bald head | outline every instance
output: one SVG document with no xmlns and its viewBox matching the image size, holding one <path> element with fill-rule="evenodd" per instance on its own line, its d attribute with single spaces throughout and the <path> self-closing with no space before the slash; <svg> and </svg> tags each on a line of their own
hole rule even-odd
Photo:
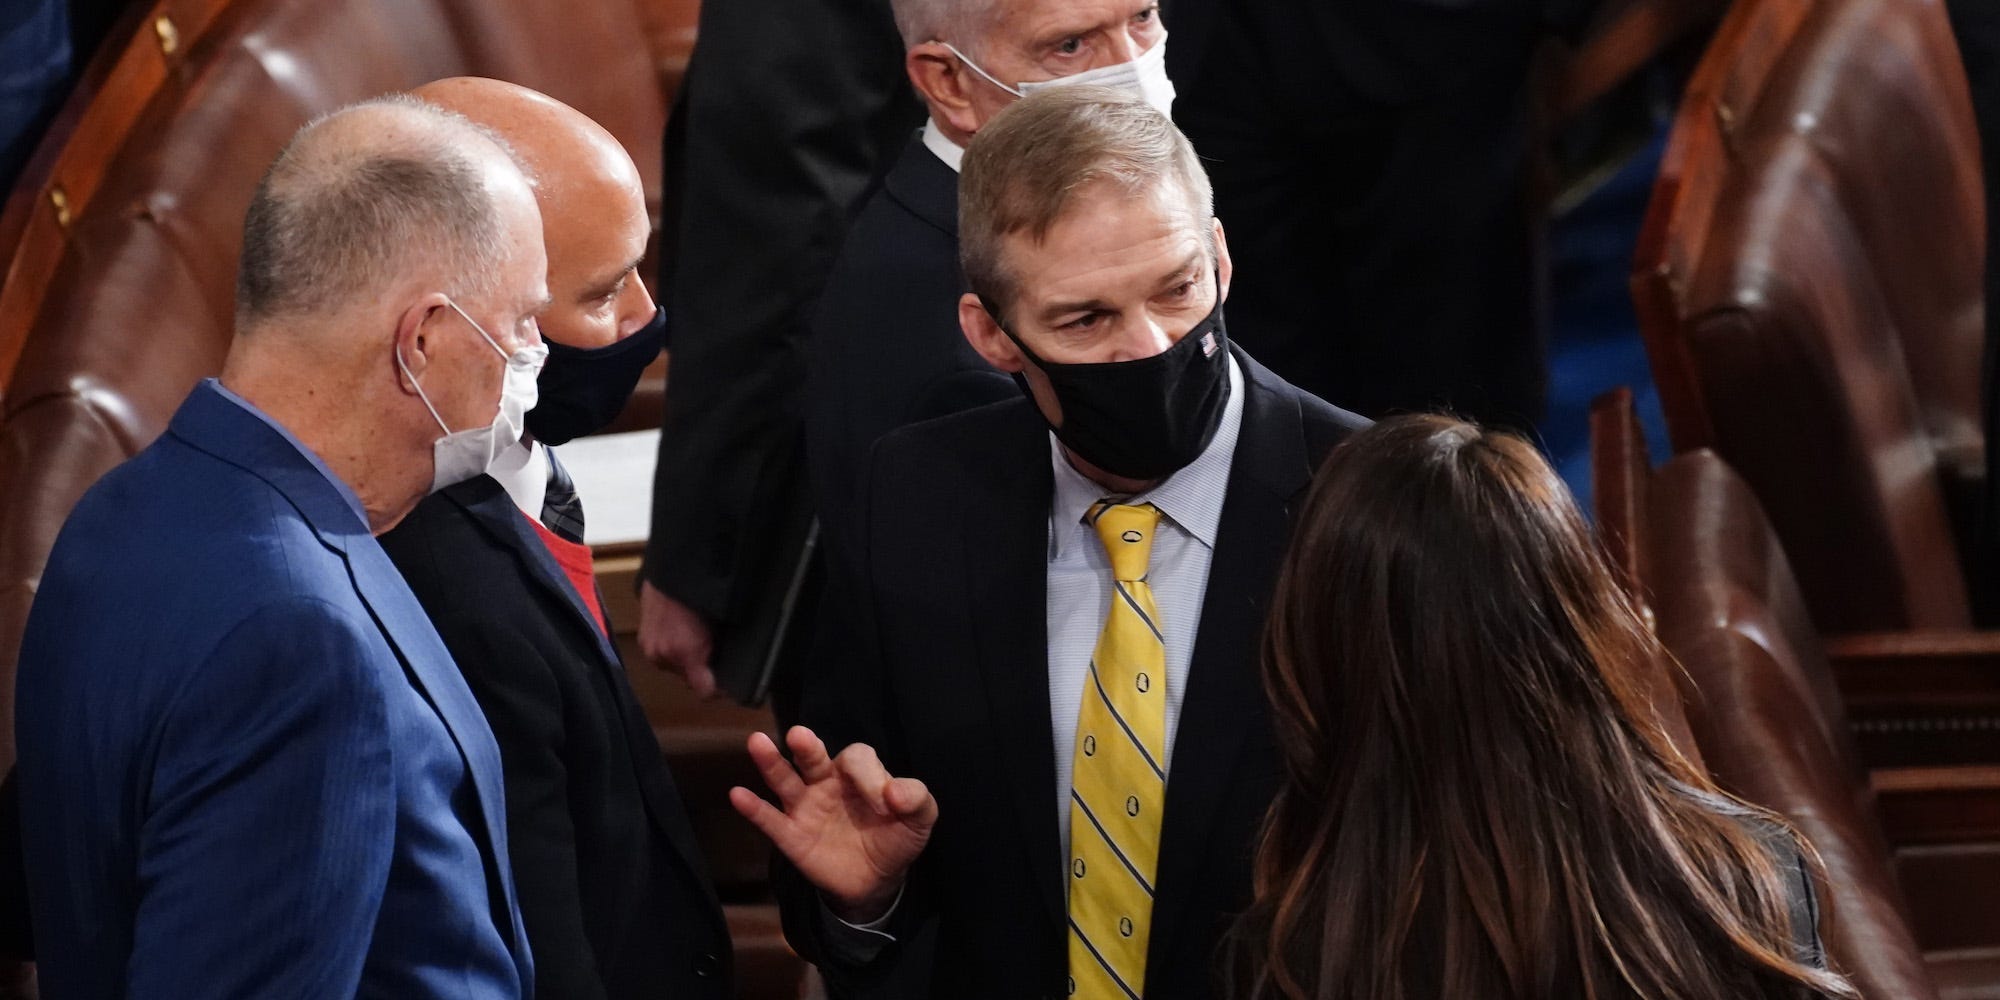
<svg viewBox="0 0 2000 1000">
<path fill-rule="evenodd" d="M 417 87 L 412 95 L 490 130 L 506 142 L 527 173 L 542 217 L 553 306 L 539 318 L 543 336 L 556 343 L 583 348 L 603 346 L 631 333 L 653 318 L 654 305 L 635 273 L 651 231 L 640 174 L 627 151 L 609 132 L 579 111 L 536 91 L 499 80 L 456 76 Z"/>
<path fill-rule="evenodd" d="M 368 101 L 326 115 L 304 126 L 268 169 L 247 211 L 238 280 L 238 326 L 246 330 L 278 319 L 293 323 L 328 317 L 381 299 L 394 284 L 415 279 L 455 296 L 476 297 L 489 293 L 507 254 L 509 225 L 539 228 L 527 182 L 500 138 L 462 117 L 400 95 Z"/>
</svg>

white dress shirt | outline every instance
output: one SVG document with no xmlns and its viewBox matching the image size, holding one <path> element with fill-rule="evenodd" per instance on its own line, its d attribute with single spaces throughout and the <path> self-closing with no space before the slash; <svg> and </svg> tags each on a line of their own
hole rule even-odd
<svg viewBox="0 0 2000 1000">
<path fill-rule="evenodd" d="M 1082 522 L 1090 507 L 1103 498 L 1130 505 L 1152 504 L 1163 513 L 1149 556 L 1148 574 L 1164 640 L 1167 677 L 1165 735 L 1167 781 L 1170 787 L 1176 734 L 1243 411 L 1243 377 L 1233 356 L 1228 358 L 1230 393 L 1218 430 L 1200 456 L 1150 490 L 1129 498 L 1113 497 L 1070 465 L 1057 438 L 1050 436 L 1054 481 L 1049 523 L 1047 593 L 1048 674 L 1056 785 L 1050 791 L 1065 845 L 1068 841 L 1075 734 L 1089 663 L 1109 613 L 1114 584 L 1108 556 L 1094 529 Z"/>
<path fill-rule="evenodd" d="M 965 149 L 943 134 L 934 119 L 927 119 L 922 131 L 922 142 L 928 149 L 956 173 L 961 172 L 961 165 Z"/>
<path fill-rule="evenodd" d="M 550 470 L 544 445 L 534 441 L 526 441 L 508 449 L 497 458 L 487 473 L 499 483 L 518 508 L 539 521 L 545 498 Z"/>
</svg>

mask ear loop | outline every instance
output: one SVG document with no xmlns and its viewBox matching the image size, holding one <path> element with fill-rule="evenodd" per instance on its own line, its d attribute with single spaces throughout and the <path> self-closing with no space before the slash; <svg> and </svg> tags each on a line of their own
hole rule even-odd
<svg viewBox="0 0 2000 1000">
<path fill-rule="evenodd" d="M 1021 90 L 1003 83 L 988 73 L 975 62 L 954 47 L 951 43 L 939 41 L 945 48 L 951 52 L 978 75 L 994 86 L 1015 97 L 1020 98 L 1025 96 Z"/>
<path fill-rule="evenodd" d="M 421 400 L 445 434 L 450 435 L 451 431 L 429 400 L 418 379 L 410 372 L 400 350 L 400 344 L 396 344 L 395 349 L 395 356 L 402 374 L 409 379 L 413 387 L 417 392 Z"/>
</svg>

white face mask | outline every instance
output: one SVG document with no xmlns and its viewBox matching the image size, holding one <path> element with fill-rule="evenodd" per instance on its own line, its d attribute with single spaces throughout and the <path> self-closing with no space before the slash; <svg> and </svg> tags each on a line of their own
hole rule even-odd
<svg viewBox="0 0 2000 1000">
<path fill-rule="evenodd" d="M 978 75 L 1002 90 L 1016 97 L 1023 97 L 1037 90 L 1056 86 L 1089 85 L 1105 86 L 1130 92 L 1169 118 L 1176 91 L 1166 71 L 1165 56 L 1166 38 L 1163 38 L 1133 60 L 1044 81 L 1030 81 L 1011 86 L 999 81 L 949 43 L 941 43 Z"/>
<path fill-rule="evenodd" d="M 525 430 L 525 415 L 537 402 L 537 377 L 548 353 L 548 347 L 540 342 L 508 354 L 485 330 L 456 304 L 446 300 L 506 362 L 497 412 L 489 425 L 452 432 L 409 370 L 397 346 L 397 363 L 445 434 L 434 442 L 434 472 L 431 493 L 485 474 L 502 455 L 521 441 Z"/>
</svg>

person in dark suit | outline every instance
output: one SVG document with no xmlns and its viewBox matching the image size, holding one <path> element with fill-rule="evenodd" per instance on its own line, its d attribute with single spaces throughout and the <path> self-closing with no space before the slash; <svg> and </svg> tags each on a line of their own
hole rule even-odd
<svg viewBox="0 0 2000 1000">
<path fill-rule="evenodd" d="M 927 122 L 905 145 L 879 188 L 865 202 L 829 275 L 811 331 L 806 410 L 807 452 L 824 544 L 833 549 L 850 543 L 868 455 L 876 439 L 897 427 L 1019 395 L 1011 380 L 978 356 L 958 330 L 957 306 L 966 289 L 958 263 L 958 170 L 965 144 L 993 115 L 1030 89 L 1066 81 L 1103 81 L 1108 75 L 1168 113 L 1174 94 L 1165 72 L 1166 34 L 1155 0 L 1111 0 L 1082 4 L 1064 0 L 995 0 L 977 17 L 969 0 L 896 0 L 895 11 L 905 46 L 904 70 L 930 112 Z"/>
<path fill-rule="evenodd" d="M 414 93 L 491 128 L 509 142 L 533 179 L 545 226 L 552 305 L 538 320 L 551 351 L 525 439 L 485 474 L 427 497 L 382 543 L 435 624 L 495 733 L 505 768 L 509 837 L 524 922 L 537 955 L 538 993 L 561 998 L 731 997 L 729 933 L 673 778 L 613 643 L 583 537 L 583 506 L 570 479 L 548 447 L 600 429 L 617 415 L 644 369 L 659 352 L 663 319 L 635 272 L 651 230 L 639 173 L 615 138 L 582 114 L 534 91 L 494 80 L 456 78 L 429 83 Z"/>
<path fill-rule="evenodd" d="M 466 120 L 408 99 L 381 99 L 309 124 L 278 158 L 252 198 L 244 226 L 236 331 L 221 377 L 197 384 L 159 439 L 90 488 L 57 538 L 26 626 L 19 663 L 17 713 L 22 823 L 41 987 L 49 997 L 391 997 L 491 999 L 532 996 L 534 971 L 510 872 L 500 754 L 477 704 L 420 606 L 373 536 L 394 527 L 428 491 L 471 474 L 517 426 L 541 354 L 532 316 L 547 303 L 540 216 L 528 184 L 502 146 Z"/>
<path fill-rule="evenodd" d="M 1234 272 L 1199 159 L 1164 114 L 1113 89 L 1068 86 L 1033 94 L 995 116 L 968 147 L 961 190 L 962 261 L 971 287 L 958 311 L 966 338 L 991 365 L 1022 378 L 1026 396 L 897 430 L 878 443 L 869 473 L 866 530 L 852 576 L 836 586 L 852 635 L 830 644 L 807 686 L 805 727 L 787 733 L 792 764 L 761 734 L 749 747 L 778 804 L 736 788 L 731 802 L 775 842 L 788 937 L 838 991 L 912 997 L 1210 997 L 1219 936 L 1249 896 L 1252 838 L 1276 788 L 1279 765 L 1256 667 L 1256 636 L 1295 505 L 1321 455 L 1365 421 L 1292 387 L 1232 345 L 1221 312 Z"/>
<path fill-rule="evenodd" d="M 715 692 L 714 658 L 718 648 L 749 650 L 754 660 L 782 636 L 782 609 L 801 561 L 812 519 L 800 424 L 808 321 L 835 253 L 863 195 L 921 115 L 900 71 L 888 0 L 719 0 L 701 4 L 700 35 L 664 143 L 668 185 L 660 280 L 669 313 L 668 384 L 640 593 L 639 646 L 644 658 L 684 676 L 698 695 Z"/>
<path fill-rule="evenodd" d="M 1372 416 L 1444 406 L 1479 419 L 1524 428 L 1543 415 L 1546 377 L 1546 334 L 1539 292 L 1539 241 L 1527 185 L 1531 59 L 1547 37 L 1577 30 L 1597 0 L 1266 0 L 1258 3 L 1170 0 L 1167 12 L 1181 42 L 1168 56 L 1179 93 L 1175 118 L 1210 165 L 1220 215 L 1232 221 L 1236 255 L 1246 274 L 1231 303 L 1246 345 L 1294 384 Z"/>
</svg>

